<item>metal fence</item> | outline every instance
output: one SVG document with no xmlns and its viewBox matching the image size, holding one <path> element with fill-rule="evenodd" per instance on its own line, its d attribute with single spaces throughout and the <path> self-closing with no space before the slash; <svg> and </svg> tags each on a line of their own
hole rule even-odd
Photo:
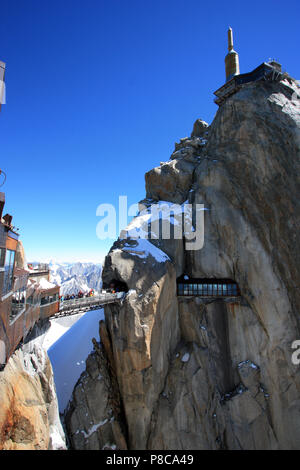
<svg viewBox="0 0 300 470">
<path fill-rule="evenodd" d="M 45 272 L 50 270 L 49 265 L 49 264 L 44 263 L 40 263 L 34 266 L 33 267 L 33 271 L 41 272 Z"/>
<path fill-rule="evenodd" d="M 116 302 L 120 300 L 124 297 L 125 293 L 121 292 L 116 294 L 106 293 L 91 297 L 86 297 L 60 301 L 60 312 L 64 312 L 83 309 L 88 308 L 92 308 L 98 306 Z"/>
</svg>

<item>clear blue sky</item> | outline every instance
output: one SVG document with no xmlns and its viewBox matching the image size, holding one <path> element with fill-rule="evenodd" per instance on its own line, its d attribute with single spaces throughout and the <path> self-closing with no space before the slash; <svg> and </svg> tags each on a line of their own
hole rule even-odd
<svg viewBox="0 0 300 470">
<path fill-rule="evenodd" d="M 2 189 L 6 194 L 6 210 L 12 214 L 30 260 L 101 260 L 113 241 L 99 241 L 96 236 L 96 207 L 102 203 L 117 203 L 119 195 L 127 195 L 130 204 L 144 198 L 144 173 L 170 157 L 176 141 L 190 133 L 197 117 L 211 122 L 218 108 L 213 102 L 213 91 L 223 84 L 227 27 L 233 26 L 235 46 L 240 55 L 241 72 L 248 72 L 270 57 L 276 57 L 291 75 L 300 80 L 299 46 L 300 6 L 299 0 L 291 0 L 286 4 L 279 0 L 242 1 L 148 0 L 1 0 L 0 59 L 6 62 L 7 103 L 0 114 L 0 166 L 7 174 L 7 182 Z"/>
</svg>

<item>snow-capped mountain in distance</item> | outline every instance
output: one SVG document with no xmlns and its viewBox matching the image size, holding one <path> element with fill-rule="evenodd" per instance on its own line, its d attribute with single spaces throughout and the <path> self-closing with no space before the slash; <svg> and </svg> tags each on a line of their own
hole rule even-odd
<svg viewBox="0 0 300 470">
<path fill-rule="evenodd" d="M 61 285 L 60 291 L 61 295 L 76 294 L 80 291 L 87 292 L 91 289 L 94 289 L 97 293 L 102 289 L 102 281 L 101 277 L 102 271 L 102 264 L 84 263 L 79 262 L 75 263 L 57 263 L 51 262 L 49 263 L 51 274 L 50 281 L 57 285 Z"/>
</svg>

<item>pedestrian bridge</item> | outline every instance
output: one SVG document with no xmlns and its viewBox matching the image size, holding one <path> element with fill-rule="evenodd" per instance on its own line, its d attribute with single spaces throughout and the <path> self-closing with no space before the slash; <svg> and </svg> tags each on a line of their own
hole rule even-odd
<svg viewBox="0 0 300 470">
<path fill-rule="evenodd" d="M 125 292 L 119 292 L 117 293 L 105 293 L 90 297 L 77 298 L 69 300 L 60 301 L 59 310 L 53 317 L 58 317 L 71 315 L 103 307 L 104 305 L 112 303 L 120 303 L 125 296 Z"/>
</svg>

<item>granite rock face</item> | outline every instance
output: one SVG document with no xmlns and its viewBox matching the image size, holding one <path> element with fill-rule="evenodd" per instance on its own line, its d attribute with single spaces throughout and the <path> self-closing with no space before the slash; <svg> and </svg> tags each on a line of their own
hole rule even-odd
<svg viewBox="0 0 300 470">
<path fill-rule="evenodd" d="M 208 124 L 201 120 L 197 120 L 191 137 L 187 137 L 180 140 L 180 142 L 175 144 L 175 150 L 172 154 L 169 162 L 161 162 L 160 166 L 153 169 L 146 173 L 145 177 L 146 189 L 146 199 L 153 201 L 169 201 L 175 203 L 181 204 L 187 200 L 191 189 L 194 177 L 194 171 L 204 153 L 204 148 L 207 142 L 208 130 Z"/>
<path fill-rule="evenodd" d="M 89 450 L 112 450 L 116 449 L 126 450 L 127 446 L 122 421 L 122 411 L 119 406 L 120 400 L 117 383 L 114 379 L 114 371 L 110 369 L 109 354 L 105 357 L 101 347 L 94 339 L 94 352 L 89 355 L 86 361 L 86 368 L 75 387 L 71 401 L 65 413 L 65 420 L 72 449 Z M 105 325 L 102 320 L 100 331 L 102 335 L 102 341 L 106 344 L 108 339 Z"/>
<path fill-rule="evenodd" d="M 23 269 L 27 269 L 27 266 L 26 257 L 23 245 L 21 241 L 19 239 L 17 246 L 16 255 L 16 259 L 15 261 L 16 267 Z"/>
<path fill-rule="evenodd" d="M 118 390 L 117 400 L 122 411 L 118 417 L 128 449 L 297 449 L 300 445 L 300 368 L 291 361 L 293 340 L 300 339 L 299 256 L 298 242 L 299 216 L 300 101 L 296 82 L 287 76 L 279 82 L 261 81 L 245 85 L 220 107 L 210 127 L 201 121 L 195 124 L 192 136 L 181 140 L 170 160 L 146 174 L 146 204 L 162 201 L 205 205 L 204 247 L 199 250 L 187 250 L 184 240 L 140 240 L 119 238 L 106 257 L 103 273 L 104 286 L 113 280 L 122 281 L 129 289 L 123 304 L 105 306 L 106 330 L 101 334 L 103 355 L 109 363 L 108 374 L 114 378 L 110 388 Z M 176 277 L 183 275 L 200 278 L 231 279 L 238 283 L 242 297 L 234 302 L 217 299 L 185 298 L 176 296 Z M 100 406 L 104 391 L 95 396 L 93 388 L 82 393 L 87 401 L 92 397 Z M 95 424 L 109 418 L 105 412 L 90 419 Z M 75 387 L 75 396 L 84 385 L 85 375 Z M 73 447 L 78 448 L 91 445 L 87 439 Z M 75 401 L 73 416 L 79 414 L 80 404 Z"/>
<path fill-rule="evenodd" d="M 30 353 L 19 348 L 10 358 L 5 368 L 0 374 L 0 449 L 5 450 L 66 450 L 66 445 L 64 432 L 60 421 L 52 368 L 46 351 L 35 345 Z"/>
</svg>

